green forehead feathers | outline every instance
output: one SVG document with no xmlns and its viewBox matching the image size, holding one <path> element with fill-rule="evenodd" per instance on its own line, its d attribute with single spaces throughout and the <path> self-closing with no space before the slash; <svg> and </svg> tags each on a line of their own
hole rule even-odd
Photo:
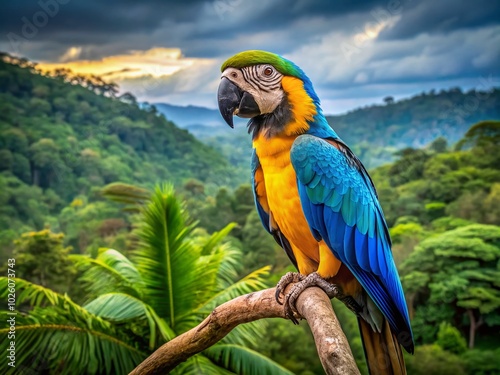
<svg viewBox="0 0 500 375">
<path fill-rule="evenodd" d="M 257 50 L 251 50 L 247 51 L 241 52 L 231 57 L 224 62 L 221 68 L 222 73 L 226 68 L 231 67 L 239 69 L 248 66 L 263 64 L 270 64 L 282 74 L 301 78 L 302 74 L 301 70 L 292 62 L 276 54 L 270 52 Z"/>
</svg>

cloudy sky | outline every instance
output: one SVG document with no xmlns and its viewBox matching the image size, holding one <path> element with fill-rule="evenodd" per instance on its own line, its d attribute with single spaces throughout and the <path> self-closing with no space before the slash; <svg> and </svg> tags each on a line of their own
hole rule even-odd
<svg viewBox="0 0 500 375">
<path fill-rule="evenodd" d="M 492 86 L 500 86 L 500 1 L 476 0 L 335 0 L 278 0 L 274 1 L 254 0 L 185 0 L 181 1 L 149 0 L 140 1 L 130 0 L 2 0 L 0 7 L 0 50 L 26 57 L 46 68 L 65 66 L 77 72 L 100 74 L 118 83 L 123 91 L 130 91 L 141 100 L 185 105 L 190 104 L 216 107 L 215 94 L 219 79 L 221 63 L 236 52 L 249 49 L 263 49 L 281 54 L 297 63 L 310 76 L 321 99 L 325 113 L 341 113 L 359 106 L 379 102 L 388 95 L 400 98 L 435 89 L 455 87 L 486 89 Z"/>
</svg>

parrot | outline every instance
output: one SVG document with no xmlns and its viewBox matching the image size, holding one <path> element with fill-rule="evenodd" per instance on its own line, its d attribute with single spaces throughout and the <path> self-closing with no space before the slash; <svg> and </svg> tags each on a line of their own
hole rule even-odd
<svg viewBox="0 0 500 375">
<path fill-rule="evenodd" d="M 401 347 L 413 355 L 414 341 L 404 293 L 391 251 L 391 240 L 386 221 L 372 180 L 362 163 L 328 123 L 320 106 L 320 100 L 309 78 L 296 64 L 280 55 L 268 51 L 250 50 L 241 52 L 227 59 L 222 65 L 217 97 L 220 114 L 230 127 L 234 127 L 233 116 L 248 119 L 247 129 L 252 138 L 251 178 L 256 208 L 263 226 L 284 250 L 298 272 L 285 273 L 276 287 L 276 299 L 284 308 L 287 317 L 297 324 L 295 303 L 299 295 L 308 287 L 317 286 L 323 289 L 331 299 L 336 297 L 357 315 L 365 356 L 370 374 L 407 374 Z M 285 289 L 290 283 L 291 287 L 286 294 Z"/>
</svg>

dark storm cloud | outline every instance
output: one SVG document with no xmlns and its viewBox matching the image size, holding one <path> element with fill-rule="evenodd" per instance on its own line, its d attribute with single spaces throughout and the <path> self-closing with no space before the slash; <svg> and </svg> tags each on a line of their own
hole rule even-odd
<svg viewBox="0 0 500 375">
<path fill-rule="evenodd" d="M 21 19 L 25 17 L 31 20 L 34 14 L 56 3 L 60 13 L 50 20 L 50 24 L 45 33 L 56 33 L 66 31 L 85 31 L 91 34 L 102 32 L 114 34 L 155 30 L 162 22 L 170 20 L 175 23 L 193 22 L 198 14 L 211 7 L 218 16 L 228 15 L 222 24 L 220 19 L 213 19 L 213 25 L 230 24 L 231 13 L 236 13 L 241 9 L 252 9 L 243 7 L 244 0 L 215 0 L 211 1 L 197 0 L 172 1 L 158 0 L 137 1 L 133 0 L 110 0 L 106 1 L 90 0 L 86 1 L 72 0 L 46 0 L 23 2 L 8 0 L 2 3 L 0 17 L 0 33 L 4 34 L 19 29 L 22 23 Z M 255 13 L 245 12 L 246 22 L 238 24 L 242 27 L 250 27 L 249 31 L 254 31 L 257 27 L 272 28 L 280 27 L 296 19 L 304 16 L 325 15 L 339 15 L 366 10 L 381 2 L 376 0 L 364 1 L 358 1 L 333 2 L 321 0 L 292 2 L 284 0 L 271 2 L 252 2 Z M 194 34 L 202 35 L 207 31 L 194 28 Z M 260 4 L 266 4 L 266 10 L 259 13 Z"/>
<path fill-rule="evenodd" d="M 2 2 L 0 16 L 0 47 L 8 46 L 8 33 L 14 33 L 22 37 L 25 20 L 33 22 L 33 18 L 38 12 L 53 8 L 57 3 L 58 13 L 50 16 L 46 26 L 38 28 L 36 37 L 28 39 L 20 52 L 34 58 L 47 59 L 51 53 L 62 54 L 68 48 L 75 45 L 83 47 L 82 57 L 89 59 L 99 58 L 108 53 L 119 53 L 132 49 L 145 49 L 157 45 L 168 47 L 181 47 L 186 56 L 215 57 L 240 49 L 235 41 L 246 41 L 245 48 L 262 48 L 268 46 L 279 53 L 285 54 L 298 45 L 306 43 L 333 30 L 351 31 L 367 22 L 377 22 L 394 10 L 401 16 L 401 21 L 381 34 L 380 39 L 410 38 L 421 33 L 442 32 L 468 27 L 473 28 L 493 23 L 500 18 L 500 3 L 483 0 L 473 2 L 465 0 L 424 1 L 410 0 L 329 1 L 323 0 L 272 1 L 216 0 L 207 1 L 201 0 L 168 1 L 156 0 L 141 1 L 127 0 L 46 0 L 23 2 L 9 0 Z M 277 32 L 276 38 L 267 41 L 263 33 Z M 253 35 L 263 35 L 259 38 L 244 38 Z M 288 31 L 280 38 L 278 34 L 283 30 Z"/>
<path fill-rule="evenodd" d="M 470 1 L 462 0 L 418 1 L 412 0 L 402 1 L 403 8 L 402 15 L 404 22 L 399 22 L 393 28 L 386 30 L 380 35 L 381 39 L 405 39 L 413 37 L 422 33 L 445 33 L 461 29 L 482 27 L 494 24 L 498 24 L 500 19 L 500 1 L 482 0 Z"/>
<path fill-rule="evenodd" d="M 218 65 L 229 56 L 244 49 L 264 49 L 279 53 L 293 60 L 307 72 L 326 101 L 337 99 L 341 92 L 358 97 L 372 97 L 390 87 L 391 95 L 398 95 L 398 87 L 405 93 L 418 87 L 439 88 L 460 85 L 473 87 L 479 76 L 493 76 L 498 81 L 500 61 L 500 2 L 484 0 L 376 0 L 276 0 L 272 1 L 256 0 L 185 0 L 181 1 L 151 0 L 34 0 L 28 1 L 0 0 L 0 49 L 19 54 L 38 61 L 99 60 L 110 56 L 127 55 L 133 50 L 145 51 L 153 47 L 180 48 L 187 58 L 209 58 L 215 65 L 195 65 L 162 80 L 156 92 L 149 92 L 151 98 L 166 92 L 173 93 L 178 104 L 196 103 L 195 97 L 211 98 L 218 78 Z M 58 3 L 58 13 L 49 17 L 46 25 L 38 28 L 36 35 L 27 37 L 23 34 L 25 20 L 29 21 L 50 4 Z M 9 32 L 25 38 L 19 43 L 10 43 Z M 79 52 L 68 59 L 68 53 L 74 49 Z M 137 83 L 140 79 L 130 82 L 130 91 Z M 346 53 L 346 44 L 352 53 Z"/>
<path fill-rule="evenodd" d="M 33 43 L 25 44 L 20 52 L 42 59 L 49 55 L 48 51 L 58 50 L 60 54 L 73 45 L 87 46 L 108 45 L 110 49 L 89 48 L 84 50 L 83 57 L 88 58 L 99 58 L 99 52 L 116 53 L 131 49 L 162 45 L 168 47 L 181 47 L 186 54 L 201 57 L 213 57 L 228 51 L 227 44 L 236 37 L 261 32 L 286 29 L 300 20 L 319 17 L 339 20 L 319 29 L 313 20 L 310 25 L 302 25 L 300 30 L 290 29 L 292 36 L 299 33 L 300 39 L 290 38 L 296 44 L 307 40 L 311 34 L 319 35 L 328 29 L 346 26 L 340 19 L 351 14 L 367 12 L 375 6 L 384 2 L 374 0 L 366 1 L 349 1 L 301 0 L 293 2 L 281 0 L 271 2 L 263 1 L 247 2 L 243 0 L 204 0 L 171 1 L 151 0 L 147 1 L 119 0 L 98 1 L 94 0 L 46 0 L 23 2 L 8 0 L 2 3 L 0 15 L 0 41 L 6 42 L 11 41 L 13 33 Z M 31 23 L 39 12 L 46 12 L 50 16 L 46 25 L 37 28 L 36 37 L 26 37 L 23 33 L 27 20 Z M 290 48 L 278 48 L 280 53 L 285 53 Z M 54 3 L 58 9 L 53 16 Z"/>
<path fill-rule="evenodd" d="M 84 31 L 92 35 L 100 32 L 116 34 L 132 32 L 149 31 L 156 29 L 166 17 L 170 16 L 181 22 L 190 19 L 195 8 L 204 2 L 200 0 L 190 0 L 171 2 L 172 1 L 150 0 L 142 2 L 131 0 L 108 0 L 104 1 L 90 0 L 86 1 L 76 0 L 58 0 L 20 1 L 7 0 L 2 3 L 0 17 L 0 33 L 4 34 L 21 28 L 23 16 L 31 20 L 36 13 L 47 9 L 57 9 L 57 14 L 51 15 L 49 23 L 41 32 L 49 34 L 71 31 Z"/>
<path fill-rule="evenodd" d="M 198 13 L 204 2 L 199 0 L 171 1 L 151 0 L 142 2 L 130 0 L 85 1 L 79 0 L 44 0 L 24 2 L 6 0 L 0 6 L 0 47 L 36 59 L 48 59 L 51 53 L 56 52 L 56 56 L 52 55 L 52 59 L 61 54 L 68 48 L 75 45 L 86 47 L 84 57 L 90 59 L 102 57 L 107 53 L 118 53 L 136 48 L 142 49 L 150 36 L 168 19 L 174 19 L 176 24 L 193 20 L 193 15 Z"/>
</svg>

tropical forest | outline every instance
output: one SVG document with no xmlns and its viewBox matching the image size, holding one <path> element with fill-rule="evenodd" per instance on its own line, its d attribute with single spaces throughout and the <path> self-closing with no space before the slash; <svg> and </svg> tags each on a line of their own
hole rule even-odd
<svg viewBox="0 0 500 375">
<path fill-rule="evenodd" d="M 95 76 L 80 75 L 64 69 L 43 72 L 31 61 L 3 53 L 0 62 L 0 338 L 3 360 L 13 340 L 9 339 L 13 280 L 15 284 L 15 338 L 16 368 L 5 367 L 5 374 L 128 374 L 157 348 L 199 324 L 216 307 L 240 295 L 275 286 L 282 275 L 295 269 L 282 249 L 264 229 L 254 205 L 254 194 L 250 182 L 251 139 L 243 123 L 233 130 L 223 124 L 214 131 L 198 132 L 180 127 L 160 110 L 163 106 L 139 101 L 132 93 L 120 93 L 117 85 Z M 500 89 L 453 89 L 427 92 L 403 99 L 386 98 L 383 103 L 359 108 L 343 115 L 327 116 L 329 123 L 367 167 L 374 182 L 390 230 L 393 254 L 405 293 L 416 344 L 415 355 L 404 355 L 409 375 L 500 375 Z M 236 327 L 226 338 L 177 366 L 171 374 L 324 374 L 307 321 L 295 325 L 284 319 L 265 319 Z M 332 303 L 362 374 L 368 374 L 356 316 L 335 298 Z"/>
</svg>

